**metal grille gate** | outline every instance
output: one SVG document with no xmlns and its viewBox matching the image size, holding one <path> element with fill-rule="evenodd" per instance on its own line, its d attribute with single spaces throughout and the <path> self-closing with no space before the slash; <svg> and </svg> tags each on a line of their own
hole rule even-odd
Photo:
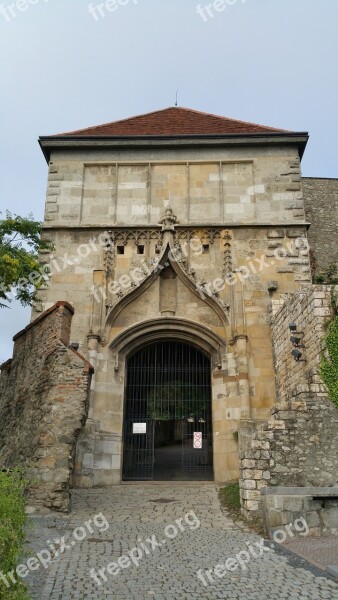
<svg viewBox="0 0 338 600">
<path fill-rule="evenodd" d="M 166 480 L 181 479 L 213 480 L 212 457 L 211 381 L 210 359 L 194 347 L 184 343 L 167 341 L 155 343 L 144 347 L 130 358 L 127 363 L 127 373 L 124 430 L 124 453 L 123 476 L 124 480 Z"/>
</svg>

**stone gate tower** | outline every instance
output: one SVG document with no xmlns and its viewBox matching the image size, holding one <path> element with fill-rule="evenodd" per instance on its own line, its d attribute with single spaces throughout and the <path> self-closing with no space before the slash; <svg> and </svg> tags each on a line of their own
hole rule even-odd
<svg viewBox="0 0 338 600">
<path fill-rule="evenodd" d="M 78 441 L 75 462 L 75 486 L 115 485 L 124 480 L 165 479 L 214 479 L 220 483 L 237 478 L 239 465 L 237 433 L 243 420 L 264 420 L 276 399 L 270 324 L 270 309 L 284 294 L 296 291 L 302 283 L 311 282 L 300 168 L 300 161 L 308 139 L 307 134 L 280 130 L 176 107 L 75 132 L 39 138 L 49 169 L 44 234 L 55 246 L 51 255 L 45 254 L 42 261 L 50 266 L 51 282 L 42 289 L 33 313 L 33 319 L 58 301 L 66 301 L 75 308 L 70 338 L 94 367 L 89 414 Z"/>
</svg>

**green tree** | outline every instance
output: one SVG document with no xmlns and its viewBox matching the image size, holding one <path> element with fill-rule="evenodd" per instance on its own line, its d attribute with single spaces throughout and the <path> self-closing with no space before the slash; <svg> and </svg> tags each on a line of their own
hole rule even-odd
<svg viewBox="0 0 338 600">
<path fill-rule="evenodd" d="M 149 393 L 147 399 L 147 405 L 148 415 L 151 419 L 160 420 L 180 419 L 189 417 L 198 418 L 204 417 L 207 409 L 208 399 L 208 392 L 203 388 L 195 386 L 184 386 L 183 381 L 171 381 L 160 385 L 155 386 Z"/>
<path fill-rule="evenodd" d="M 44 249 L 51 249 L 50 244 L 41 239 L 42 223 L 33 220 L 32 214 L 26 218 L 6 212 L 6 217 L 0 220 L 0 307 L 6 307 L 14 299 L 19 300 L 22 305 L 30 305 L 36 297 L 36 291 L 47 277 L 46 272 L 42 271 L 41 265 L 38 260 L 39 252 Z"/>
</svg>

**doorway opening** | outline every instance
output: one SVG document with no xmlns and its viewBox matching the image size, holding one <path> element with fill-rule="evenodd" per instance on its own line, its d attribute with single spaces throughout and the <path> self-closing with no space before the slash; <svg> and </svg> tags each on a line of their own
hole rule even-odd
<svg viewBox="0 0 338 600">
<path fill-rule="evenodd" d="M 125 402 L 123 480 L 213 480 L 213 468 L 211 390 L 211 371 L 210 358 L 190 344 L 174 341 L 162 341 L 147 345 L 127 359 Z"/>
</svg>

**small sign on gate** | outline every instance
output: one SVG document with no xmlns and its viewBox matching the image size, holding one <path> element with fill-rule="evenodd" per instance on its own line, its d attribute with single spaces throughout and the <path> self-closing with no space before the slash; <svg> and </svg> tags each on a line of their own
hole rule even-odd
<svg viewBox="0 0 338 600">
<path fill-rule="evenodd" d="M 147 432 L 147 424 L 145 423 L 133 423 L 133 434 L 146 434 Z"/>
<path fill-rule="evenodd" d="M 202 449 L 202 432 L 194 432 L 193 443 L 193 448 L 196 449 Z"/>
</svg>

